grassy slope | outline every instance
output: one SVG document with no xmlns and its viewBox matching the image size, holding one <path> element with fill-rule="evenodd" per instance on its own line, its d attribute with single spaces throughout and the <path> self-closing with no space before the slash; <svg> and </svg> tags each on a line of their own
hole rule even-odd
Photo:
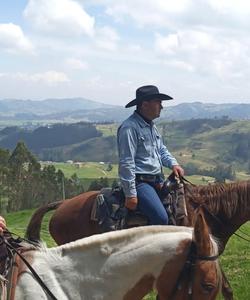
<svg viewBox="0 0 250 300">
<path fill-rule="evenodd" d="M 250 133 L 250 120 L 242 120 L 233 122 L 218 128 L 213 128 L 209 125 L 209 121 L 204 122 L 206 130 L 200 134 L 198 131 L 194 133 L 188 131 L 185 124 L 189 122 L 188 121 L 173 123 L 166 123 L 165 121 L 161 121 L 157 126 L 163 137 L 169 149 L 176 157 L 181 164 L 185 164 L 191 162 L 201 168 L 205 168 L 209 169 L 215 167 L 218 162 L 221 162 L 231 145 L 231 135 L 234 133 Z M 106 125 L 97 125 L 98 130 L 102 131 L 104 136 L 115 136 L 118 124 L 108 124 Z M 236 162 L 231 161 L 229 162 L 234 164 L 238 171 L 244 170 L 244 166 Z M 194 158 L 191 157 L 194 153 Z M 165 129 L 163 132 L 163 126 Z"/>
<path fill-rule="evenodd" d="M 117 164 L 112 164 L 112 171 L 107 171 L 108 164 L 102 164 L 94 162 L 83 162 L 80 167 L 73 164 L 65 163 L 52 163 L 56 168 L 62 170 L 66 177 L 69 177 L 75 173 L 76 173 L 79 178 L 84 179 L 94 179 L 103 177 L 112 178 L 118 178 L 118 168 Z M 208 181 L 212 180 L 212 178 L 207 176 L 194 175 L 186 177 L 195 184 L 207 184 Z M 250 179 L 250 174 L 246 174 L 243 172 L 237 172 L 236 174 L 238 180 L 246 180 Z M 164 172 L 166 176 L 170 173 L 170 170 L 164 168 Z"/>
<path fill-rule="evenodd" d="M 235 236 L 232 236 L 230 240 L 223 255 L 221 256 L 220 260 L 229 280 L 234 291 L 235 296 L 235 300 L 249 300 L 250 280 L 250 245 L 246 241 L 242 240 Z M 27 210 L 14 213 L 7 214 L 6 217 L 9 230 L 23 236 L 26 227 L 31 216 L 33 212 L 32 210 Z M 49 237 L 47 226 L 50 215 L 51 214 L 47 214 L 44 220 L 42 228 L 42 239 L 46 242 L 49 247 L 54 246 L 55 244 L 50 236 Z M 250 221 L 240 228 L 250 235 Z M 146 296 L 145 299 L 150 300 L 155 299 L 153 294 Z"/>
<path fill-rule="evenodd" d="M 178 128 L 180 129 L 173 128 L 169 125 L 167 134 L 165 138 L 170 149 L 176 157 L 182 164 L 186 163 L 191 162 L 195 164 L 201 168 L 210 168 L 216 166 L 216 165 L 227 152 L 227 151 L 231 146 L 231 142 L 230 138 L 233 133 L 250 133 L 250 123 L 249 119 L 244 121 L 237 121 L 225 126 L 200 133 L 192 134 L 191 135 L 184 132 L 184 128 Z M 244 169 L 244 166 L 242 166 L 237 162 L 234 164 L 238 171 Z M 194 154 L 196 158 L 192 159 L 192 154 Z M 182 156 L 179 156 L 181 152 Z"/>
<path fill-rule="evenodd" d="M 94 178 L 92 179 L 103 177 L 113 178 L 117 177 L 117 165 L 113 165 L 112 164 L 113 168 L 111 171 L 107 171 L 108 164 L 103 164 L 92 162 L 82 162 L 80 166 L 74 165 L 76 164 L 62 163 L 53 163 L 53 164 L 56 168 L 57 169 L 61 169 L 67 178 L 68 177 L 69 177 L 75 173 L 76 173 L 79 178 Z"/>
<path fill-rule="evenodd" d="M 191 162 L 201 168 L 213 168 L 217 163 L 222 161 L 228 155 L 228 150 L 232 146 L 231 137 L 233 133 L 250 133 L 250 120 L 236 121 L 218 128 L 212 128 L 214 120 L 207 120 L 201 121 L 193 131 L 188 129 L 194 120 L 179 122 L 166 123 L 166 121 L 161 120 L 161 123 L 157 124 L 158 128 L 163 135 L 169 149 L 176 157 L 181 164 L 185 164 Z M 68 145 L 63 147 L 52 148 L 48 151 L 54 154 L 54 160 L 59 160 L 63 158 L 64 160 L 71 159 L 82 161 L 111 161 L 115 163 L 117 159 L 116 138 L 115 140 L 118 124 L 104 124 L 95 126 L 103 133 L 103 137 L 93 138 L 77 144 Z M 234 158 L 228 162 L 233 163 L 238 172 L 244 170 L 245 166 Z M 201 134 L 198 132 L 204 130 Z"/>
</svg>

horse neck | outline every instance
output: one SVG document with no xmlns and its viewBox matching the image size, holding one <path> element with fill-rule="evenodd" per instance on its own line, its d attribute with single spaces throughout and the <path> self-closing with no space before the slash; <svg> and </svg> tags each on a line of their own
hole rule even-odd
<svg viewBox="0 0 250 300">
<path fill-rule="evenodd" d="M 91 299 L 95 296 L 102 295 L 102 299 L 130 299 L 129 292 L 132 288 L 133 293 L 141 292 L 143 285 L 143 290 L 147 293 L 151 291 L 155 283 L 156 278 L 160 275 L 163 268 L 168 271 L 168 277 L 172 275 L 170 269 L 174 259 L 174 266 L 172 272 L 181 268 L 185 261 L 185 251 L 179 249 L 180 243 L 184 240 L 191 240 L 191 231 L 183 232 L 159 232 L 149 229 L 149 233 L 144 230 L 140 230 L 133 235 L 126 235 L 125 232 L 120 232 L 118 237 L 118 232 L 106 234 L 109 238 L 105 240 L 102 238 L 95 242 L 92 236 L 87 239 L 92 239 L 93 243 L 82 245 L 79 244 L 59 247 L 59 249 L 51 250 L 60 259 L 52 259 L 57 262 L 51 266 L 51 271 L 59 273 L 60 280 L 59 287 L 61 283 L 67 290 L 66 280 L 70 290 L 79 290 L 79 294 L 87 299 Z M 70 286 L 70 282 L 67 276 L 74 277 L 74 286 Z M 164 281 L 167 282 L 167 276 Z"/>
<path fill-rule="evenodd" d="M 194 193 L 196 196 L 197 203 L 203 204 L 207 208 L 209 212 L 207 221 L 212 231 L 213 235 L 219 238 L 222 245 L 223 251 L 226 244 L 228 240 L 235 231 L 242 225 L 250 219 L 250 181 L 243 181 L 239 182 L 224 184 L 217 184 L 209 186 L 200 186 L 194 189 Z"/>
</svg>

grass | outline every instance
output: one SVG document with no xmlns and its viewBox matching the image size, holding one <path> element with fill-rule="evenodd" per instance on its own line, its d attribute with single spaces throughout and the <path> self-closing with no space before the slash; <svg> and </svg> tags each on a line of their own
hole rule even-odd
<svg viewBox="0 0 250 300">
<path fill-rule="evenodd" d="M 228 278 L 235 293 L 235 300 L 245 300 L 249 299 L 250 283 L 250 246 L 249 242 L 243 240 L 238 237 L 234 236 L 230 240 L 222 257 L 221 258 L 221 262 L 224 270 Z M 250 234 L 250 221 L 244 225 L 240 229 L 249 236 Z M 240 231 L 238 231 L 239 235 L 247 237 Z"/>
<path fill-rule="evenodd" d="M 35 210 L 24 210 L 18 212 L 6 214 L 6 216 L 5 216 L 8 228 L 8 230 L 22 237 L 24 237 L 25 231 L 29 222 L 30 219 L 34 211 Z M 42 226 L 41 229 L 41 236 L 42 240 L 46 242 L 47 246 L 50 247 L 57 245 L 49 234 L 48 225 L 49 220 L 53 212 L 51 212 L 46 214 L 43 220 Z"/>
<path fill-rule="evenodd" d="M 75 173 L 79 178 L 83 179 L 90 178 L 94 179 L 103 177 L 112 178 L 116 178 L 118 173 L 117 169 L 117 165 L 112 165 L 112 170 L 108 171 L 108 165 L 107 163 L 99 162 L 81 162 L 80 164 L 64 163 L 53 163 L 53 164 L 57 170 L 60 169 L 64 173 L 66 177 L 70 177 L 71 176 Z"/>
<path fill-rule="evenodd" d="M 88 186 L 91 181 L 98 178 L 105 177 L 112 179 L 118 178 L 118 164 L 112 164 L 112 170 L 108 172 L 108 164 L 101 162 L 81 162 L 80 165 L 69 163 L 65 163 L 54 163 L 53 164 L 57 170 L 62 170 L 66 177 L 71 177 L 75 172 L 79 178 L 86 181 L 86 186 Z M 186 176 L 186 178 L 195 184 L 207 184 L 213 180 L 213 178 L 208 176 L 194 175 L 190 176 Z M 236 172 L 236 180 L 250 180 L 250 174 L 247 174 L 242 171 L 240 172 Z M 170 170 L 165 168 L 164 171 L 166 178 L 170 174 Z M 190 156 L 188 161 L 192 161 L 190 158 Z"/>
<path fill-rule="evenodd" d="M 249 300 L 250 280 L 250 244 L 236 236 L 232 236 L 227 245 L 226 249 L 223 254 L 220 258 L 220 261 L 233 289 L 235 297 L 235 300 Z M 10 213 L 5 216 L 6 218 L 9 230 L 14 232 L 21 236 L 23 236 L 27 225 L 32 214 L 34 210 L 26 210 L 13 213 Z M 55 246 L 55 243 L 48 233 L 48 221 L 52 213 L 45 214 L 45 217 L 42 226 L 41 235 L 43 240 L 47 243 L 48 247 Z M 250 221 L 241 227 L 241 230 L 250 235 Z M 145 300 L 151 300 L 155 299 L 155 295 L 156 294 L 152 293 L 143 299 Z M 238 231 L 239 234 L 243 235 L 242 233 Z M 219 299 L 223 299 L 220 296 Z"/>
<path fill-rule="evenodd" d="M 117 132 L 118 125 L 114 123 L 115 124 L 98 124 L 97 123 L 96 128 L 103 133 L 103 136 L 115 136 Z"/>
</svg>

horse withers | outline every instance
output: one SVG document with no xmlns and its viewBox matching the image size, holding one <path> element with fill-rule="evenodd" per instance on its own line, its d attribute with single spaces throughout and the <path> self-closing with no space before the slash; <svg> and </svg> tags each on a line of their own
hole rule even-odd
<svg viewBox="0 0 250 300">
<path fill-rule="evenodd" d="M 137 300 L 141 299 L 155 288 L 158 295 L 156 299 L 163 300 L 169 299 L 182 300 L 210 300 L 215 299 L 220 289 L 220 270 L 218 262 L 218 246 L 210 235 L 201 211 L 197 217 L 194 228 L 171 226 L 153 226 L 141 227 L 111 232 L 93 236 L 50 249 L 42 249 L 23 252 L 23 256 L 30 264 L 53 297 L 47 295 L 33 275 L 28 267 L 23 263 L 18 264 L 16 283 L 11 283 L 11 291 L 14 299 L 18 300 L 49 299 L 68 300 L 73 299 L 128 300 Z"/>
</svg>

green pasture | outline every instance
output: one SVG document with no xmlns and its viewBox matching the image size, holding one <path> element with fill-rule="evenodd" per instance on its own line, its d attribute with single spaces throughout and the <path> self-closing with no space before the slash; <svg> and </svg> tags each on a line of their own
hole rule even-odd
<svg viewBox="0 0 250 300">
<path fill-rule="evenodd" d="M 57 170 L 61 170 L 65 175 L 66 177 L 70 177 L 75 173 L 81 180 L 83 183 L 85 191 L 86 189 L 87 191 L 92 181 L 98 179 L 103 178 L 107 178 L 110 186 L 112 185 L 113 180 L 118 178 L 118 164 L 112 164 L 112 170 L 109 170 L 109 163 L 83 162 L 79 163 L 81 164 L 69 163 L 53 163 L 53 164 Z M 208 176 L 193 175 L 185 177 L 194 184 L 207 184 L 213 182 L 213 178 Z M 168 169 L 165 169 L 164 172 L 166 177 L 172 172 Z"/>
<path fill-rule="evenodd" d="M 249 242 L 244 241 L 236 236 L 232 236 L 228 244 L 224 253 L 220 258 L 220 261 L 233 289 L 235 297 L 235 300 L 248 300 L 250 292 L 250 246 Z M 25 229 L 34 210 L 26 210 L 14 213 L 10 213 L 5 216 L 6 218 L 9 230 L 14 232 L 21 236 L 24 236 Z M 48 233 L 48 221 L 51 215 L 49 212 L 45 217 L 43 223 L 41 232 L 43 241 L 45 241 L 48 247 L 56 246 L 53 240 Z M 250 222 L 249 222 L 242 226 L 240 230 L 249 235 L 250 235 Z M 145 300 L 154 300 L 156 295 L 152 294 L 145 297 Z M 238 231 L 239 234 L 244 235 L 242 232 Z M 219 299 L 223 299 L 220 296 Z"/>
<path fill-rule="evenodd" d="M 107 137 L 105 136 L 116 136 L 118 126 L 119 125 L 114 123 L 112 124 L 97 124 L 96 126 L 97 130 L 101 131 L 103 135 L 103 136 Z"/>
<path fill-rule="evenodd" d="M 70 177 L 71 176 L 75 173 L 80 179 L 88 178 L 92 178 L 95 179 L 103 177 L 111 178 L 115 178 L 118 176 L 117 165 L 111 164 L 112 168 L 113 169 L 109 170 L 109 165 L 108 163 L 100 162 L 81 162 L 77 163 L 53 163 L 53 164 L 57 170 L 59 169 L 63 172 L 66 177 Z"/>
<path fill-rule="evenodd" d="M 57 170 L 62 170 L 66 177 L 70 177 L 75 173 L 79 178 L 86 182 L 86 187 L 88 187 L 91 181 L 95 179 L 101 178 L 107 178 L 111 180 L 118 178 L 118 164 L 111 164 L 111 171 L 110 168 L 109 163 L 99 162 L 90 162 L 68 163 L 61 162 L 59 163 L 53 162 L 53 164 Z M 213 182 L 213 178 L 208 176 L 196 175 L 186 176 L 186 178 L 195 184 L 207 184 Z M 250 174 L 247 174 L 241 171 L 242 172 L 236 172 L 236 180 L 250 180 Z M 166 178 L 170 174 L 170 170 L 164 167 L 164 171 Z M 185 159 L 181 156 L 180 162 Z M 45 162 L 41 164 L 46 164 Z M 188 158 L 192 161 L 192 159 Z"/>
</svg>

